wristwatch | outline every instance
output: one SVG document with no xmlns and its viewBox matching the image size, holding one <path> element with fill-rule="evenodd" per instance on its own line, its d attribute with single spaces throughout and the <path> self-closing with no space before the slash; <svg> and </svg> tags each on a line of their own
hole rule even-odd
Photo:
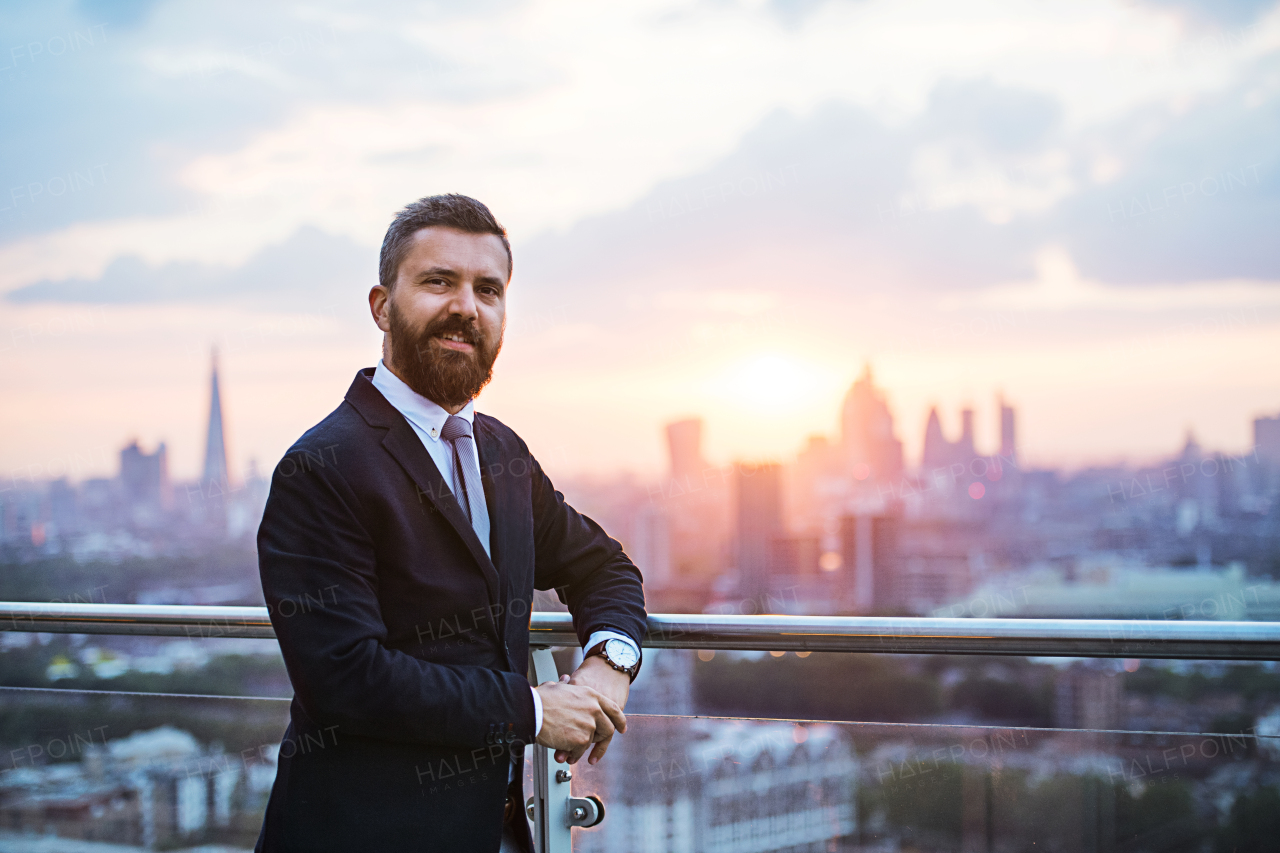
<svg viewBox="0 0 1280 853">
<path fill-rule="evenodd" d="M 633 683 L 640 669 L 641 661 L 641 656 L 638 650 L 630 644 L 616 638 L 610 638 L 598 643 L 584 653 L 584 660 L 597 655 L 601 657 L 615 670 L 627 674 Z"/>
</svg>

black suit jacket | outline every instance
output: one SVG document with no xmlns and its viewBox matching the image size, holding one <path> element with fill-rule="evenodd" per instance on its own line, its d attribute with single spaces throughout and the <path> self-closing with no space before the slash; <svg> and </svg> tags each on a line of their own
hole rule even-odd
<svg viewBox="0 0 1280 853">
<path fill-rule="evenodd" d="M 358 373 L 342 404 L 296 443 L 277 466 L 257 540 L 263 590 L 295 694 L 258 851 L 452 851 L 498 851 L 511 757 L 534 738 L 534 707 L 527 678 L 529 612 L 534 589 L 556 589 L 571 611 L 581 643 L 595 630 L 611 628 L 639 642 L 646 628 L 641 575 L 617 543 L 562 499 L 518 435 L 494 418 L 476 414 L 474 427 L 491 527 L 491 560 L 414 430 L 371 383 L 372 368 Z M 512 790 L 523 801 L 518 774 Z"/>
</svg>

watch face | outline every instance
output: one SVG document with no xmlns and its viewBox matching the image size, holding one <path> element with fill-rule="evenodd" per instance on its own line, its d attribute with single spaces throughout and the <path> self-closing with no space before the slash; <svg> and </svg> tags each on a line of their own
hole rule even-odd
<svg viewBox="0 0 1280 853">
<path fill-rule="evenodd" d="M 629 644 L 616 639 L 610 639 L 605 643 L 604 650 L 610 660 L 618 666 L 629 669 L 639 663 L 639 656 L 636 650 Z"/>
</svg>

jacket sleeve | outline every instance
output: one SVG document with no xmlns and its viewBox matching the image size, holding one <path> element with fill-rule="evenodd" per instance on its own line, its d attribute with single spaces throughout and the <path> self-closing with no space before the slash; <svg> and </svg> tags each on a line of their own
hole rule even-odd
<svg viewBox="0 0 1280 853">
<path fill-rule="evenodd" d="M 630 637 L 639 645 L 646 632 L 646 617 L 641 573 L 616 540 L 610 538 L 596 522 L 576 511 L 554 487 L 535 459 L 531 463 L 535 547 L 535 586 L 540 589 L 555 589 L 570 610 L 580 644 L 585 644 L 589 636 L 597 630 L 611 629 Z"/>
<path fill-rule="evenodd" d="M 474 749 L 484 747 L 493 724 L 514 724 L 514 738 L 527 743 L 534 739 L 534 706 L 527 680 L 519 675 L 478 666 L 435 664 L 386 647 L 387 630 L 380 612 L 374 543 L 361 518 L 357 496 L 334 466 L 314 466 L 286 477 L 284 464 L 276 469 L 257 540 L 261 580 L 272 623 L 299 703 L 313 721 L 359 736 Z"/>
</svg>

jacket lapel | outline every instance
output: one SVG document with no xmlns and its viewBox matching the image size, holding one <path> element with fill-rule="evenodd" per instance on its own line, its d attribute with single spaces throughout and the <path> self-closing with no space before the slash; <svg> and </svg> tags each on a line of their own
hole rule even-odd
<svg viewBox="0 0 1280 853">
<path fill-rule="evenodd" d="M 387 429 L 381 444 L 409 475 L 416 485 L 419 500 L 429 502 L 454 529 L 463 540 L 484 577 L 491 605 L 500 602 L 498 572 L 433 460 L 410 425 L 372 385 L 369 379 L 373 373 L 370 369 L 359 372 L 345 399 L 357 409 L 370 425 Z M 490 501 L 491 531 L 493 530 L 493 509 L 486 481 L 486 499 Z M 491 532 L 491 548 L 498 537 Z"/>
<path fill-rule="evenodd" d="M 501 577 L 505 575 L 505 556 L 502 546 L 506 543 L 512 511 L 508 498 L 509 476 L 494 476 L 496 472 L 506 473 L 501 466 L 504 457 L 500 440 L 481 418 L 476 417 L 473 432 L 476 440 L 482 480 L 490 522 L 490 549 L 493 562 Z"/>
<path fill-rule="evenodd" d="M 503 443 L 480 415 L 474 421 L 474 435 L 476 439 L 482 479 L 490 521 L 490 546 L 493 563 L 498 572 L 502 591 L 503 608 L 501 613 L 499 630 L 505 637 L 508 615 L 512 605 L 506 596 L 520 596 L 524 594 L 521 590 L 512 588 L 512 567 L 509 561 L 519 558 L 509 553 L 512 529 L 520 510 L 517 504 L 518 491 L 515 486 L 515 478 L 505 469 L 514 454 L 504 452 Z M 529 610 L 533 606 L 530 599 Z"/>
<path fill-rule="evenodd" d="M 491 604 L 499 601 L 499 576 L 494 563 L 486 553 L 472 526 L 433 461 L 408 423 L 401 417 L 399 424 L 391 427 L 382 441 L 383 445 L 412 478 L 417 486 L 420 500 L 427 500 L 433 505 L 463 539 L 485 578 Z"/>
</svg>

